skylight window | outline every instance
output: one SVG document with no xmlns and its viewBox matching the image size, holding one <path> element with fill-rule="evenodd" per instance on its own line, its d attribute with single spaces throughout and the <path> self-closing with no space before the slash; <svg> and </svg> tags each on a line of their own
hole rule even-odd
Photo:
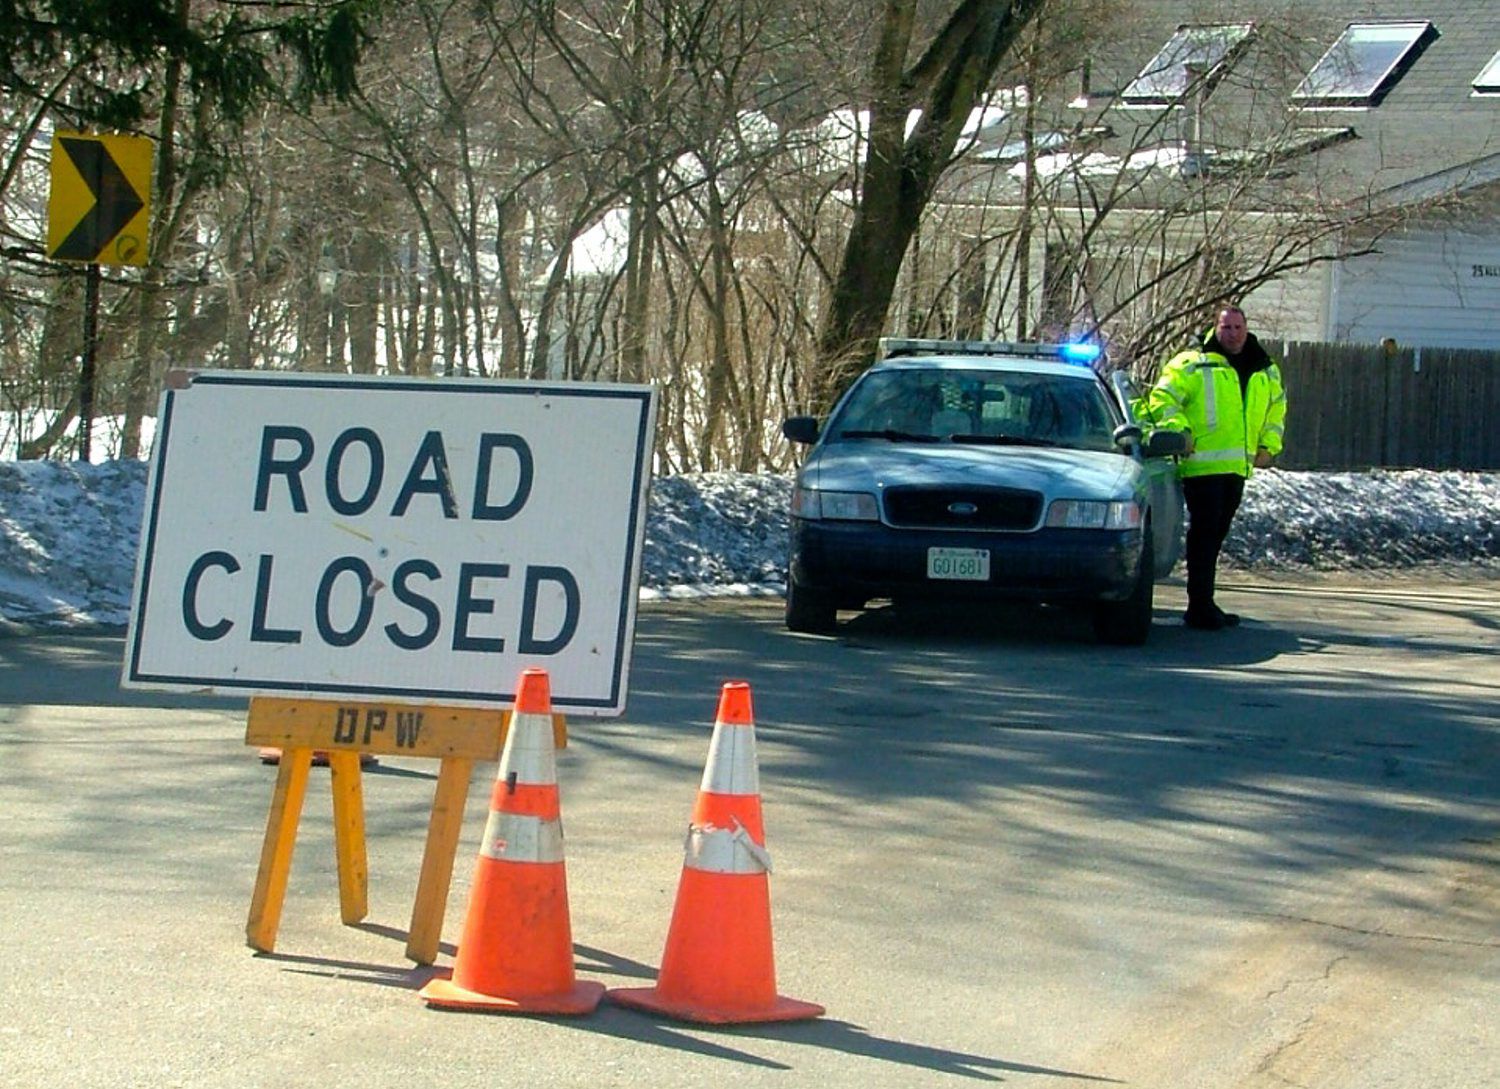
<svg viewBox="0 0 1500 1089">
<path fill-rule="evenodd" d="M 1294 99 L 1317 106 L 1375 106 L 1379 102 L 1437 33 L 1429 21 L 1393 23 L 1352 23 L 1319 61 L 1294 93 Z"/>
<path fill-rule="evenodd" d="M 1473 88 L 1476 93 L 1485 95 L 1500 94 L 1500 53 L 1498 51 L 1473 82 Z"/>
<path fill-rule="evenodd" d="M 1180 100 L 1190 85 L 1189 69 L 1201 71 L 1210 87 L 1218 80 L 1248 40 L 1252 30 L 1252 24 L 1179 26 L 1175 34 L 1120 95 L 1123 100 L 1132 105 L 1170 105 Z"/>
</svg>

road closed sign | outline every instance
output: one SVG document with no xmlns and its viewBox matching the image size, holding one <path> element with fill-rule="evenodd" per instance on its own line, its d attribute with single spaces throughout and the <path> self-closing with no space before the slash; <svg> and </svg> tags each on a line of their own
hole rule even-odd
<svg viewBox="0 0 1500 1089">
<path fill-rule="evenodd" d="M 579 715 L 618 715 L 624 708 L 641 561 L 656 401 L 651 387 L 201 371 L 163 394 L 146 501 L 122 683 L 126 686 L 273 695 L 305 694 L 429 703 L 509 705 L 522 668 L 536 665 L 549 671 L 554 708 Z"/>
</svg>

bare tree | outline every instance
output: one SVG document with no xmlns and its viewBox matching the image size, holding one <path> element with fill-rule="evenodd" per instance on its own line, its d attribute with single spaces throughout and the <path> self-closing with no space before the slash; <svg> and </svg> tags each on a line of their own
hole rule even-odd
<svg viewBox="0 0 1500 1089">
<path fill-rule="evenodd" d="M 662 390 L 656 456 L 663 471 L 787 468 L 794 456 L 777 429 L 783 414 L 824 406 L 864 365 L 880 332 L 1006 338 L 1094 336 L 1144 372 L 1221 300 L 1315 279 L 1320 265 L 1371 249 L 1412 211 L 1382 207 L 1370 181 L 1341 176 L 1336 156 L 1353 133 L 1287 112 L 1288 85 L 1321 37 L 1288 18 L 1255 26 L 1254 48 L 1234 65 L 1192 73 L 1154 110 L 1124 111 L 1087 67 L 1119 53 L 1132 0 L 888 0 L 873 12 L 844 0 L 402 0 L 367 27 L 366 64 L 347 104 L 255 100 L 230 125 L 222 109 L 163 64 L 141 113 L 161 138 L 152 270 L 106 277 L 101 408 L 126 414 L 126 451 L 135 453 L 161 368 L 171 364 L 652 382 Z M 75 412 L 80 291 L 40 257 L 47 163 L 34 142 L 76 73 L 60 54 L 27 77 L 51 96 L 7 99 L 0 188 L 0 397 L 34 454 L 58 453 Z M 198 0 L 175 10 L 194 20 L 222 9 Z"/>
<path fill-rule="evenodd" d="M 947 21 L 914 61 L 917 0 L 885 0 L 879 25 L 879 39 L 871 65 L 868 91 L 871 117 L 868 150 L 853 219 L 820 337 L 820 351 L 826 371 L 820 400 L 825 407 L 873 357 L 874 341 L 881 332 L 905 254 L 939 179 L 948 167 L 964 123 L 986 94 L 1002 59 L 1045 0 L 964 0 L 953 7 Z M 918 108 L 920 117 L 907 135 L 908 115 Z"/>
<path fill-rule="evenodd" d="M 1254 49 L 1232 66 L 1185 68 L 1181 87 L 1155 110 L 1118 110 L 1119 86 L 1089 88 L 1090 27 L 1119 36 L 1122 22 L 1070 0 L 1058 0 L 1019 42 L 1007 74 L 1017 79 L 1021 97 L 1002 127 L 953 166 L 931 204 L 922 257 L 929 269 L 906 268 L 902 282 L 908 310 L 923 314 L 927 332 L 951 334 L 956 306 L 943 298 L 967 284 L 970 326 L 1006 339 L 1085 337 L 1102 340 L 1119 366 L 1136 362 L 1146 378 L 1164 353 L 1181 346 L 1185 331 L 1207 321 L 1214 307 L 1373 249 L 1381 236 L 1421 209 L 1384 207 L 1375 199 L 1375 180 L 1346 177 L 1337 165 L 1337 150 L 1356 135 L 1351 128 L 1313 124 L 1285 108 L 1319 33 L 1292 23 L 1254 28 Z M 1071 19 L 1080 35 L 1055 36 Z M 1053 40 L 1039 52 L 1032 47 L 1046 36 Z"/>
</svg>

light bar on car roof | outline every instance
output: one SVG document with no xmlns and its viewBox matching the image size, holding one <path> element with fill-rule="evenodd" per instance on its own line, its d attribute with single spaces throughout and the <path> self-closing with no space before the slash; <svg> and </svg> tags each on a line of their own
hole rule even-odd
<svg viewBox="0 0 1500 1089">
<path fill-rule="evenodd" d="M 927 338 L 902 338 L 886 337 L 879 340 L 877 359 L 937 354 L 954 355 L 1007 355 L 1033 358 L 1058 359 L 1067 362 L 1086 364 L 1094 362 L 1102 353 L 1099 345 L 1086 342 L 1069 343 L 1009 342 L 981 340 L 954 340 Z"/>
<path fill-rule="evenodd" d="M 1100 357 L 1102 350 L 1099 345 L 1087 342 L 1076 342 L 1057 345 L 1059 356 L 1068 362 L 1091 363 Z"/>
</svg>

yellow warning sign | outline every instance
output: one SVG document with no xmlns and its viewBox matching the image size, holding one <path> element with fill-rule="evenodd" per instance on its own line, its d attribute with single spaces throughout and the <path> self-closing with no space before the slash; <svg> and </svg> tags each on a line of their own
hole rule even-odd
<svg viewBox="0 0 1500 1089">
<path fill-rule="evenodd" d="M 144 137 L 57 131 L 52 144 L 47 253 L 52 259 L 90 263 L 140 266 L 147 264 L 153 141 Z"/>
</svg>

